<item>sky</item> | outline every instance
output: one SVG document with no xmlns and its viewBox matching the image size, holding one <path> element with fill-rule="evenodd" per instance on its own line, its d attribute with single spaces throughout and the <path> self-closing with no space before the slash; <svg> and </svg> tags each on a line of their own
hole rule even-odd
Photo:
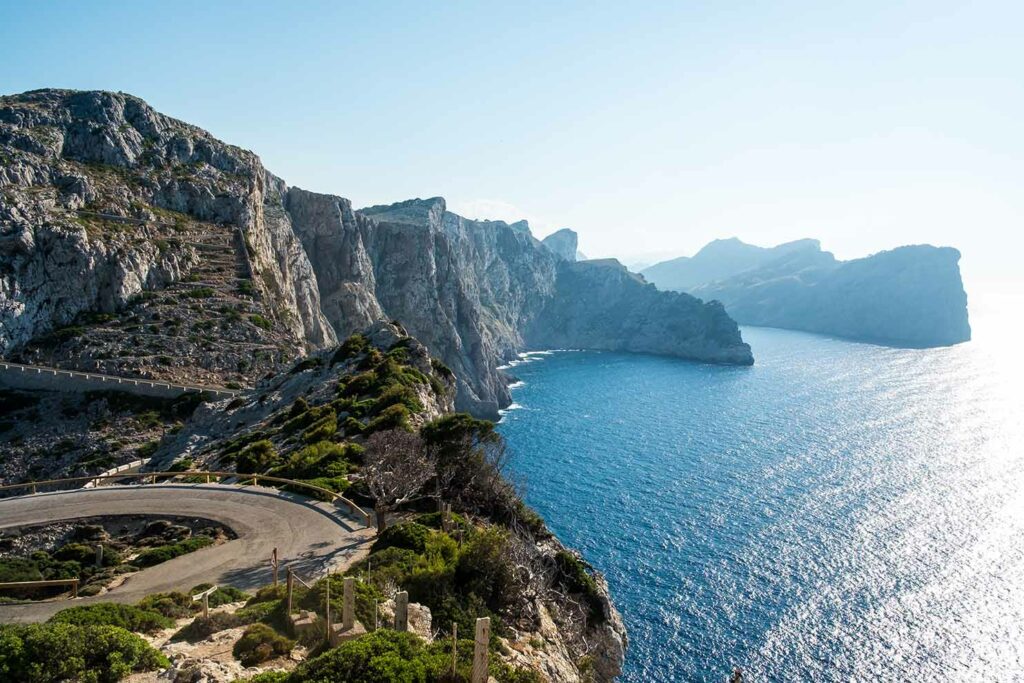
<svg viewBox="0 0 1024 683">
<path fill-rule="evenodd" d="M 120 90 L 142 97 L 158 109 L 259 154 L 268 168 L 294 186 L 349 197 L 357 207 L 417 197 L 445 196 L 450 209 L 472 218 L 529 219 L 538 237 L 565 226 L 579 231 L 581 249 L 590 257 L 614 256 L 633 264 L 693 253 L 711 239 L 735 236 L 762 246 L 812 236 L 841 258 L 857 257 L 903 244 L 931 243 L 958 247 L 966 280 L 1024 284 L 1022 223 L 1024 218 L 1024 2 L 675 2 L 671 3 L 531 2 L 32 2 L 0 0 L 0 95 L 44 87 Z"/>
</svg>

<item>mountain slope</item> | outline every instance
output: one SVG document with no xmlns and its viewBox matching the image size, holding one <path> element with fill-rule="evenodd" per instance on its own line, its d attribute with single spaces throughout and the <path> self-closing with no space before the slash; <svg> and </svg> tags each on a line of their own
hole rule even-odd
<svg viewBox="0 0 1024 683">
<path fill-rule="evenodd" d="M 807 250 L 820 250 L 820 244 L 817 240 L 803 239 L 768 248 L 747 244 L 736 238 L 713 240 L 692 257 L 681 257 L 658 263 L 644 269 L 640 272 L 648 281 L 665 290 L 688 291 L 703 284 L 727 278 L 745 271 L 757 268 L 787 254 Z"/>
<path fill-rule="evenodd" d="M 749 363 L 753 360 L 733 321 L 721 310 L 680 295 L 646 291 L 627 278 L 607 279 L 598 265 L 568 270 L 575 234 L 567 231 L 546 246 L 533 237 L 526 222 L 472 221 L 447 211 L 443 199 L 414 200 L 356 211 L 347 199 L 293 188 L 265 170 L 255 154 L 220 142 L 204 131 L 158 113 L 136 97 L 119 93 L 44 90 L 0 98 L 0 353 L 30 362 L 113 373 L 244 385 L 283 368 L 293 360 L 381 319 L 399 319 L 459 376 L 458 407 L 491 416 L 510 401 L 505 376 L 496 368 L 527 346 L 560 340 L 568 345 L 665 353 L 703 361 Z M 539 321 L 561 322 L 544 311 L 571 309 L 576 290 L 560 286 L 572 271 L 600 280 L 610 296 L 571 311 L 577 323 L 547 337 Z"/>
</svg>

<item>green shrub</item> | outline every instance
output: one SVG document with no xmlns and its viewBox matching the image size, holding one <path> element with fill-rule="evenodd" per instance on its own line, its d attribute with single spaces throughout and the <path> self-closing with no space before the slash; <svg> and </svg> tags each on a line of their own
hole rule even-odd
<svg viewBox="0 0 1024 683">
<path fill-rule="evenodd" d="M 209 287 L 197 287 L 199 288 L 194 288 L 184 293 L 184 296 L 190 298 L 209 298 L 215 296 L 215 290 Z"/>
<path fill-rule="evenodd" d="M 407 408 L 407 410 L 413 413 L 421 412 L 423 408 L 421 401 L 415 391 L 410 387 L 400 384 L 394 384 L 385 388 L 373 405 L 372 412 L 376 414 L 393 405 L 401 405 Z"/>
<path fill-rule="evenodd" d="M 195 608 L 190 596 L 180 592 L 150 594 L 138 602 L 137 607 L 146 610 L 156 612 L 172 619 L 177 619 L 190 616 Z"/>
<path fill-rule="evenodd" d="M 239 454 L 236 460 L 236 465 L 239 472 L 246 473 L 259 473 L 274 465 L 279 459 L 277 452 L 272 442 L 264 439 L 252 443 Z"/>
<path fill-rule="evenodd" d="M 333 683 L 340 680 L 349 683 L 379 683 L 384 680 L 393 683 L 421 683 L 438 680 L 444 673 L 450 662 L 450 656 L 441 648 L 429 649 L 413 634 L 382 629 L 350 641 L 300 665 L 285 679 L 286 683 Z"/>
<path fill-rule="evenodd" d="M 272 324 L 270 320 L 261 315 L 257 314 L 253 314 L 249 316 L 252 323 L 256 326 L 260 328 L 265 330 L 269 330 L 272 328 Z"/>
<path fill-rule="evenodd" d="M 589 607 L 591 619 L 597 623 L 603 622 L 604 618 L 602 602 L 595 579 L 588 573 L 586 565 L 578 558 L 570 552 L 563 550 L 557 553 L 555 558 L 559 573 L 559 581 L 568 592 L 582 595 Z"/>
<path fill-rule="evenodd" d="M 149 671 L 170 666 L 169 661 L 140 637 L 121 628 L 110 626 L 82 626 L 65 623 L 49 623 L 28 625 L 0 625 L 0 680 L 39 683 L 56 683 L 62 681 L 76 681 L 80 683 L 114 683 L 134 672 Z"/>
<path fill-rule="evenodd" d="M 288 654 L 294 646 L 294 641 L 280 635 L 267 625 L 260 623 L 249 625 L 233 648 L 233 654 L 246 667 L 254 666 L 268 660 Z"/>
<path fill-rule="evenodd" d="M 213 540 L 206 536 L 196 536 L 177 543 L 154 547 L 146 550 L 139 554 L 131 563 L 143 569 L 192 552 L 213 544 Z"/>
<path fill-rule="evenodd" d="M 356 333 L 347 338 L 334 354 L 331 360 L 332 365 L 354 357 L 365 350 L 369 346 L 369 342 L 363 335 Z"/>
<path fill-rule="evenodd" d="M 392 429 L 409 429 L 409 409 L 404 405 L 400 404 L 396 404 L 388 407 L 381 411 L 378 416 L 372 419 L 362 430 L 363 434 L 368 434 L 378 431 L 384 431 Z"/>
<path fill-rule="evenodd" d="M 98 625 L 115 626 L 134 632 L 151 633 L 173 626 L 175 621 L 158 612 L 129 605 L 110 603 L 98 603 L 68 608 L 60 611 L 50 618 L 49 623 L 64 623 L 82 626 Z"/>
<path fill-rule="evenodd" d="M 75 543 L 70 543 L 56 550 L 52 555 L 54 559 L 61 561 L 73 561 L 82 564 L 90 564 L 94 563 L 96 555 L 95 548 L 87 545 Z"/>
<path fill-rule="evenodd" d="M 336 415 L 333 409 L 328 409 L 322 417 L 310 425 L 302 434 L 302 440 L 306 443 L 310 444 L 328 439 L 334 435 L 337 430 L 337 422 Z"/>
<path fill-rule="evenodd" d="M 289 673 L 285 671 L 268 671 L 256 675 L 247 679 L 238 679 L 232 683 L 283 683 L 287 678 Z"/>
<path fill-rule="evenodd" d="M 372 553 L 390 547 L 394 547 L 408 549 L 418 553 L 423 553 L 426 547 L 427 539 L 431 534 L 431 530 L 420 524 L 414 522 L 398 523 L 387 528 L 377 538 L 372 547 Z"/>
</svg>

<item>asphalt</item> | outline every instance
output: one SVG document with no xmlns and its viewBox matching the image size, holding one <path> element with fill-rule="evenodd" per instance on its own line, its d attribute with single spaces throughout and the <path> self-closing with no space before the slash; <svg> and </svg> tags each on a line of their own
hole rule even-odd
<svg viewBox="0 0 1024 683">
<path fill-rule="evenodd" d="M 178 515 L 199 517 L 223 523 L 237 533 L 237 539 L 215 546 L 208 547 L 133 574 L 121 585 L 100 596 L 0 606 L 0 623 L 43 621 L 62 608 L 96 602 L 133 603 L 152 593 L 188 589 L 205 582 L 251 590 L 273 582 L 269 559 L 276 546 L 281 564 L 281 581 L 287 564 L 305 581 L 345 567 L 366 554 L 374 532 L 347 515 L 344 508 L 268 488 L 202 484 L 160 484 L 142 486 L 121 486 L 38 494 L 0 500 L 0 529 L 121 514 Z"/>
</svg>

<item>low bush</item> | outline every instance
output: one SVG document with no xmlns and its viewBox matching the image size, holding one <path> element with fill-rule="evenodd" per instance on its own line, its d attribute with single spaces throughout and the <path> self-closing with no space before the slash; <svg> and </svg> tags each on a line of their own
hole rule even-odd
<svg viewBox="0 0 1024 683">
<path fill-rule="evenodd" d="M 141 568 L 147 568 L 192 552 L 213 544 L 213 540 L 206 536 L 195 536 L 180 542 L 151 548 L 139 554 L 131 563 Z"/>
<path fill-rule="evenodd" d="M 142 609 L 156 612 L 172 619 L 184 618 L 192 614 L 194 606 L 190 596 L 180 592 L 170 592 L 153 594 L 147 596 L 137 603 L 137 607 Z"/>
<path fill-rule="evenodd" d="M 40 683 L 56 683 L 60 681 L 76 681 L 80 683 L 113 683 L 133 673 L 170 667 L 169 660 L 139 636 L 116 626 L 79 625 L 64 623 L 48 623 L 28 625 L 0 625 L 0 680 Z"/>
<path fill-rule="evenodd" d="M 236 458 L 236 465 L 239 472 L 246 473 L 260 473 L 272 466 L 278 461 L 279 457 L 273 443 L 266 439 L 262 439 L 247 446 Z"/>
<path fill-rule="evenodd" d="M 559 581 L 568 592 L 581 595 L 590 609 L 590 618 L 598 624 L 604 620 L 602 602 L 595 579 L 588 573 L 586 565 L 578 558 L 570 552 L 563 550 L 557 553 L 555 558 L 559 573 Z"/>
<path fill-rule="evenodd" d="M 294 646 L 295 642 L 279 634 L 265 624 L 257 623 L 249 626 L 235 644 L 232 653 L 246 667 L 254 666 L 271 659 L 287 655 Z"/>
<path fill-rule="evenodd" d="M 356 333 L 347 338 L 336 351 L 332 357 L 331 362 L 332 365 L 354 357 L 366 350 L 369 346 L 369 342 L 363 335 Z"/>
<path fill-rule="evenodd" d="M 174 620 L 156 611 L 130 605 L 110 603 L 97 603 L 95 604 L 72 607 L 60 611 L 50 618 L 49 623 L 64 623 L 82 626 L 97 625 L 116 626 L 131 631 L 145 633 L 151 633 L 174 626 Z"/>
<path fill-rule="evenodd" d="M 377 538 L 372 547 L 373 552 L 383 550 L 389 547 L 394 547 L 408 549 L 418 553 L 424 552 L 428 538 L 431 533 L 430 529 L 416 522 L 406 522 L 397 524 L 387 528 Z"/>
<path fill-rule="evenodd" d="M 250 321 L 256 326 L 260 328 L 265 330 L 269 330 L 272 328 L 272 324 L 270 320 L 261 315 L 257 314 L 251 314 L 250 317 Z"/>
</svg>

